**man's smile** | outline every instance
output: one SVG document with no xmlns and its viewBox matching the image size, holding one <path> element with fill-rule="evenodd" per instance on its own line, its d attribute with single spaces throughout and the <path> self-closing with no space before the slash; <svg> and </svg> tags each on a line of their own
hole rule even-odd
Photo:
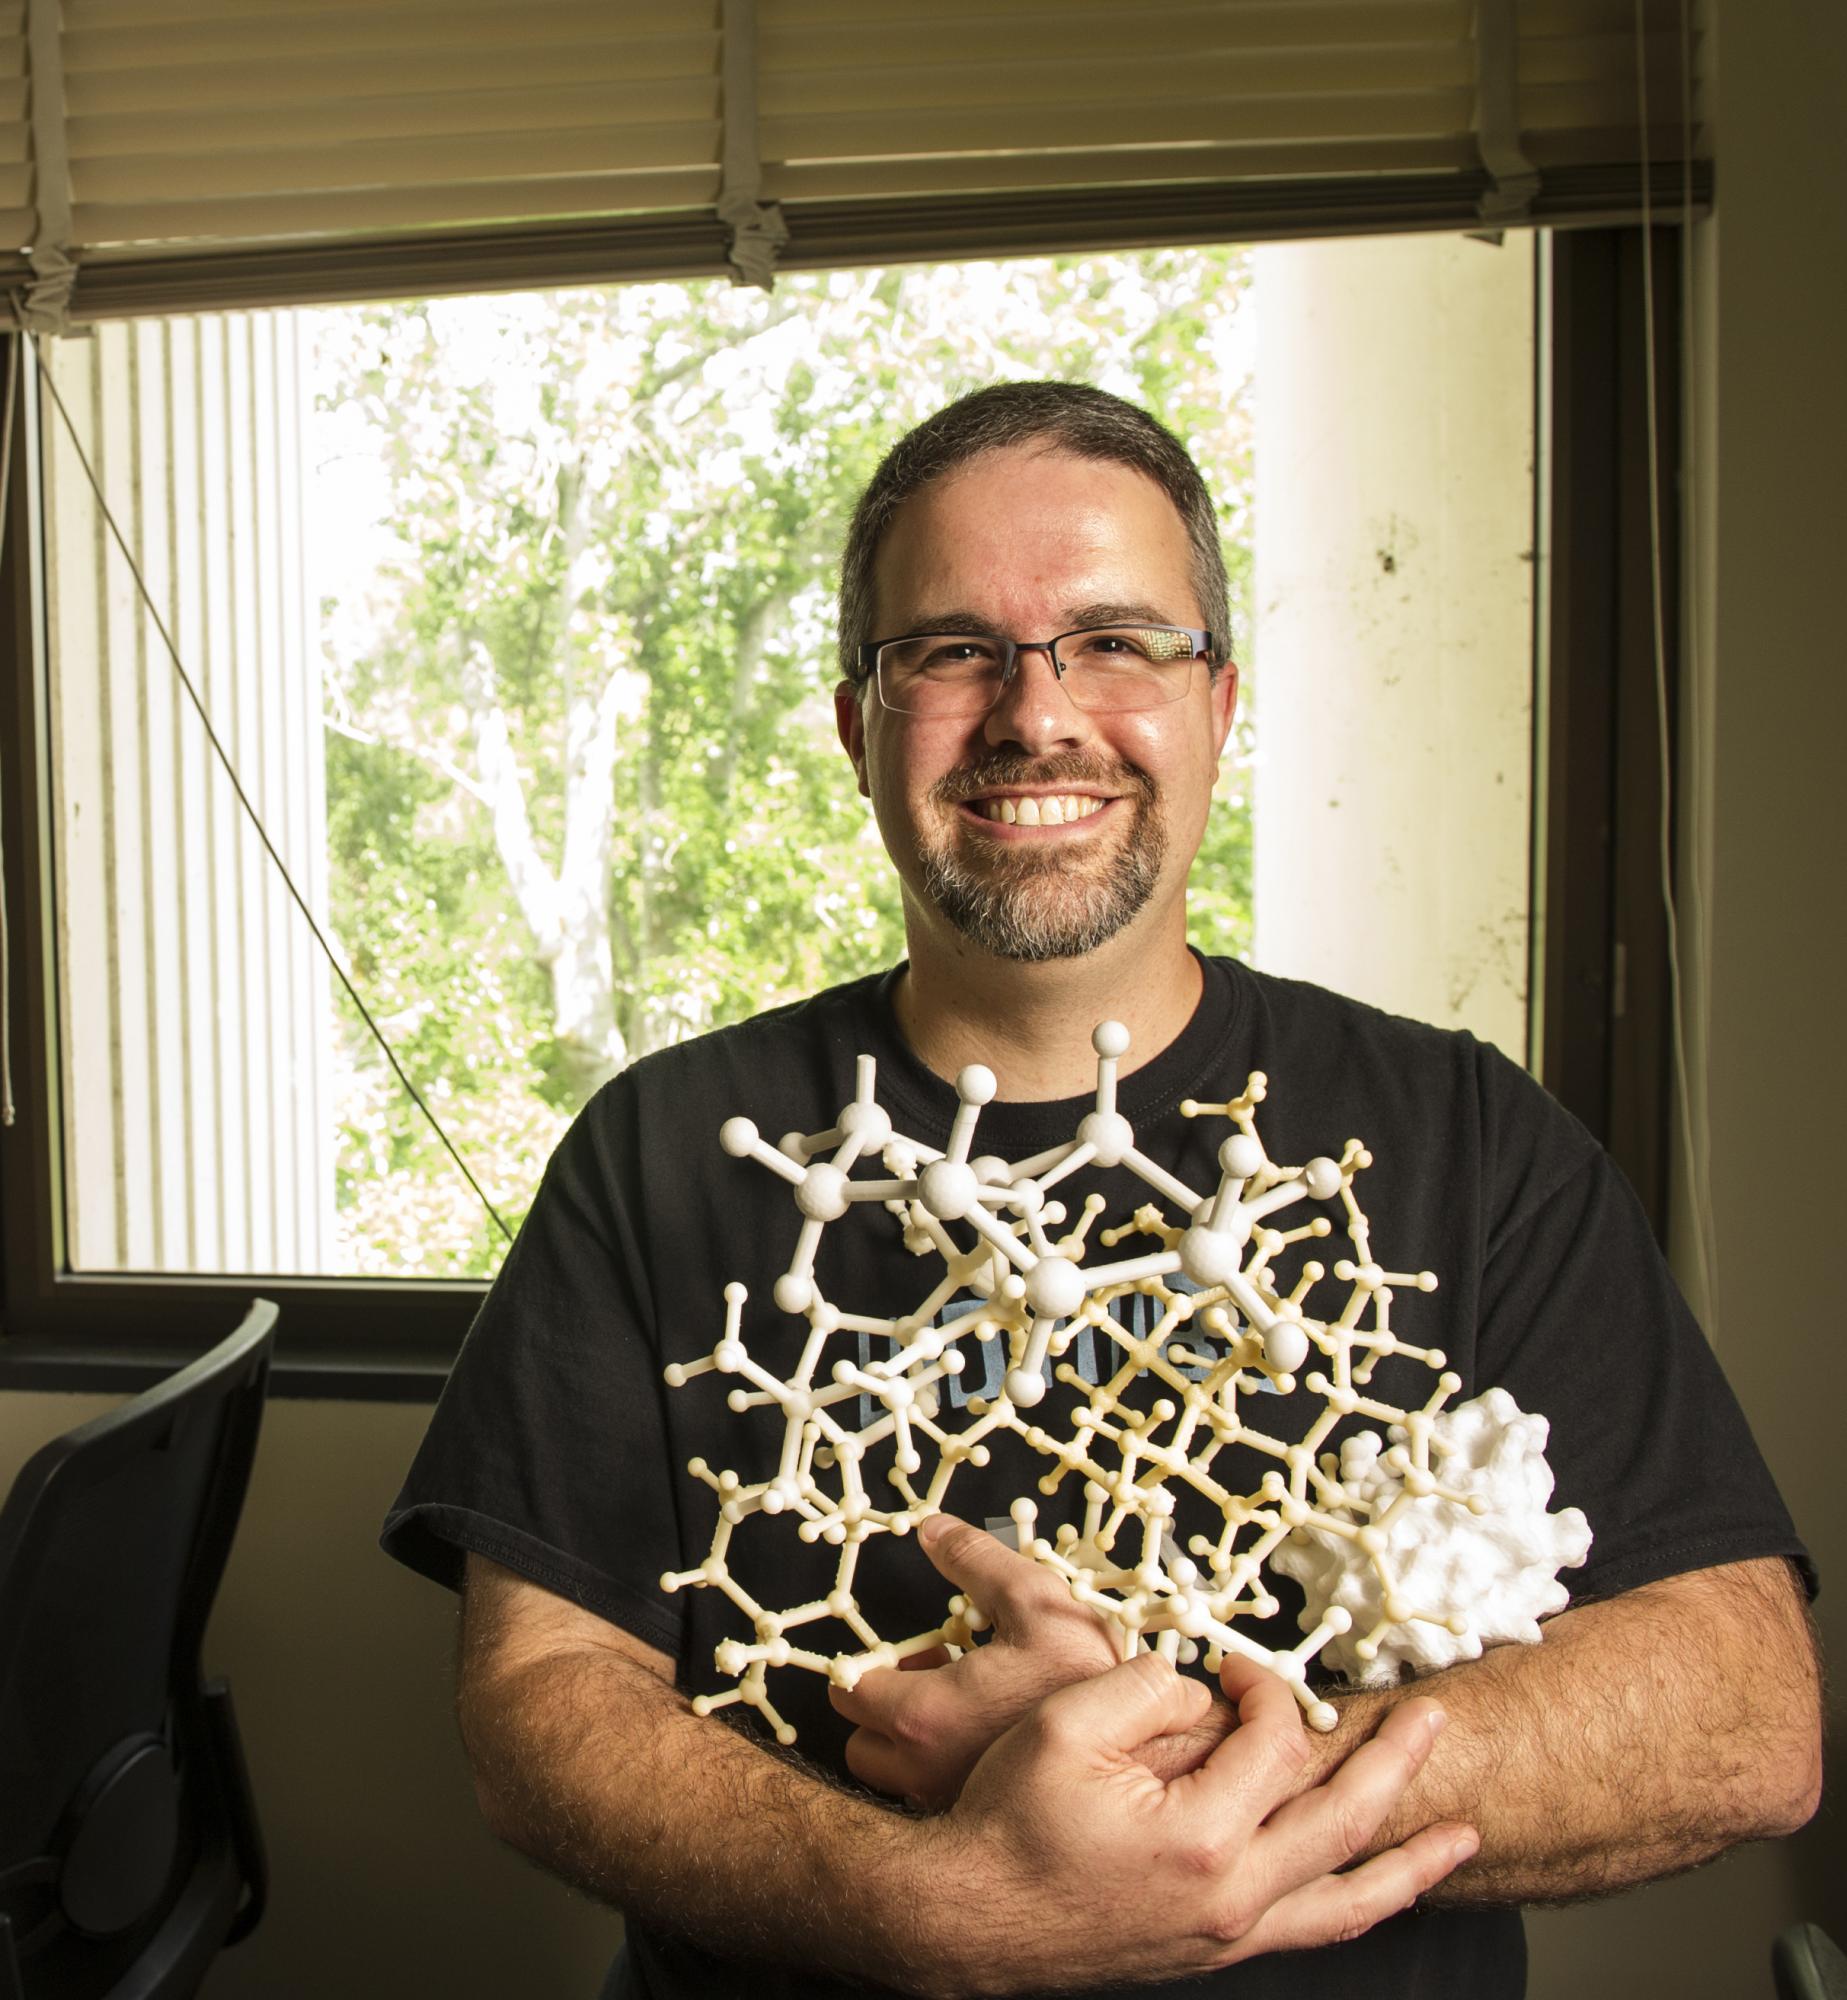
<svg viewBox="0 0 1847 2000">
<path fill-rule="evenodd" d="M 999 792 L 963 802 L 963 810 L 990 824 L 1038 828 L 1066 826 L 1094 817 L 1113 803 L 1109 797 L 1088 793 L 1068 792 Z"/>
</svg>

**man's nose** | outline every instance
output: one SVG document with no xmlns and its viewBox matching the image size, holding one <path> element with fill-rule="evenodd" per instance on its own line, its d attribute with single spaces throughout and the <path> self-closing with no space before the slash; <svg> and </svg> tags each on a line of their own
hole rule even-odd
<svg viewBox="0 0 1847 2000">
<path fill-rule="evenodd" d="M 1086 740 L 1091 732 L 1090 718 L 1078 708 L 1054 666 L 1048 646 L 1020 647 L 1011 675 L 985 719 L 984 737 L 992 745 L 1013 744 L 1028 752 L 1042 752 L 1062 744 Z"/>
</svg>

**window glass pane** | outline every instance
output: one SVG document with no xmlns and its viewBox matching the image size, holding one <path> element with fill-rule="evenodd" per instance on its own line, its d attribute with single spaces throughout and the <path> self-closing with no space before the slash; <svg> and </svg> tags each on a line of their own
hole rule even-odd
<svg viewBox="0 0 1847 2000">
<path fill-rule="evenodd" d="M 1520 1043 L 1525 891 L 1501 862 L 1524 847 L 1530 561 L 1506 539 L 1531 514 L 1530 258 L 1478 244 L 1425 240 L 1252 253 L 1231 249 L 784 277 L 770 296 L 721 284 L 637 287 L 114 325 L 47 349 L 76 428 L 245 793 L 356 991 L 504 1222 L 517 1225 L 556 1137 L 598 1082 L 645 1052 L 900 957 L 896 887 L 834 734 L 832 588 L 847 510 L 887 445 L 952 395 L 1003 376 L 1086 378 L 1153 408 L 1195 452 L 1219 501 L 1246 692 L 1192 894 L 1195 940 Z M 365 1026 L 237 800 L 54 418 L 44 439 L 68 1241 L 78 1270 L 459 1276 L 491 1273 L 505 1240 Z M 1492 903 L 1498 961 L 1491 1018 L 1456 976 Z"/>
</svg>

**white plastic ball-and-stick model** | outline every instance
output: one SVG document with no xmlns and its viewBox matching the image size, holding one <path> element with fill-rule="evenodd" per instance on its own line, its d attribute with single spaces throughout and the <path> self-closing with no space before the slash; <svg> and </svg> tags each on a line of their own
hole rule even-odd
<svg viewBox="0 0 1847 2000">
<path fill-rule="evenodd" d="M 849 1688 L 865 1673 L 937 1647 L 967 1648 L 989 1622 L 980 1607 L 954 1595 L 941 1625 L 892 1641 L 872 1630 L 853 1591 L 862 1548 L 878 1534 L 904 1534 L 945 1505 L 958 1467 L 990 1463 L 990 1441 L 1010 1433 L 1043 1463 L 1038 1492 L 1083 1480 L 1084 1520 L 1040 1537 L 1035 1502 L 1022 1495 L 1011 1506 L 1021 1552 L 1058 1573 L 1111 1633 L 1123 1659 L 1150 1645 L 1171 1661 L 1216 1669 L 1229 1651 L 1255 1659 L 1288 1681 L 1315 1728 L 1333 1728 L 1337 1712 L 1307 1685 L 1315 1658 L 1368 1685 L 1480 1655 L 1483 1644 L 1539 1638 L 1538 1619 L 1568 1601 L 1556 1571 L 1583 1562 L 1591 1534 L 1578 1509 L 1548 1514 L 1547 1424 L 1498 1389 L 1451 1409 L 1461 1384 L 1441 1351 L 1403 1341 L 1389 1324 L 1395 1289 L 1434 1290 L 1433 1275 L 1382 1270 L 1352 1183 L 1372 1158 L 1358 1142 L 1297 1167 L 1271 1162 L 1254 1126 L 1264 1075 L 1226 1105 L 1182 1104 L 1182 1115 L 1227 1117 L 1217 1188 L 1203 1197 L 1140 1151 L 1115 1096 L 1128 1030 L 1111 1022 L 1096 1029 L 1097 1096 L 1070 1142 L 1016 1163 L 973 1153 L 977 1121 L 998 1087 L 990 1069 L 972 1064 L 957 1077 L 958 1110 L 941 1151 L 899 1134 L 875 1099 L 873 1059 L 859 1058 L 856 1093 L 830 1130 L 767 1144 L 748 1118 L 728 1119 L 720 1143 L 788 1181 L 801 1220 L 792 1258 L 772 1290 L 779 1311 L 807 1323 L 794 1367 L 772 1366 L 743 1339 L 744 1286 L 727 1285 L 724 1332 L 710 1356 L 664 1370 L 671 1387 L 711 1371 L 737 1378 L 731 1410 L 777 1410 L 784 1429 L 776 1472 L 752 1484 L 695 1458 L 687 1469 L 717 1494 L 720 1517 L 705 1561 L 662 1578 L 663 1588 L 717 1587 L 740 1609 L 755 1637 L 721 1642 L 714 1661 L 736 1688 L 694 1700 L 700 1714 L 739 1701 L 760 1711 L 784 1743 L 795 1737 L 766 1692 L 769 1668 L 804 1667 Z M 912 1254 L 940 1259 L 941 1277 L 901 1318 L 855 1314 L 822 1297 L 813 1272 L 823 1230 L 867 1202 L 891 1211 Z M 799 1538 L 839 1549 L 834 1582 L 823 1597 L 782 1611 L 758 1603 L 727 1566 L 734 1531 L 757 1515 L 794 1515 Z M 1127 1168 L 1187 1219 L 1171 1224 L 1154 1202 L 1097 1239 L 1109 1251 L 1136 1233 L 1157 1247 L 1097 1264 L 1083 1261 L 1103 1198 L 1090 1195 L 1073 1227 L 1050 1191 L 1083 1168 Z M 1302 1203 L 1339 1203 L 1352 1253 L 1331 1266 L 1346 1295 L 1331 1320 L 1310 1316 L 1307 1297 L 1330 1273 L 1312 1259 L 1286 1292 L 1274 1267 L 1285 1247 L 1333 1233 L 1325 1213 L 1284 1224 Z M 941 1387 L 965 1368 L 970 1344 L 1005 1342 L 1001 1394 L 967 1399 L 960 1428 L 947 1427 Z M 1248 1628 L 1278 1614 L 1265 1566 L 1296 1578 L 1307 1599 L 1296 1646 L 1266 1646 Z M 1367 1393 L 1379 1361 L 1394 1355 L 1426 1366 L 1436 1377 L 1422 1406 L 1407 1409 Z M 1262 1428 L 1264 1394 L 1318 1397 L 1323 1406 L 1298 1443 Z M 1034 1421 L 1049 1366 L 1080 1398 L 1057 1434 Z M 822 1653 L 791 1636 L 825 1620 L 846 1627 L 858 1649 Z M 1063 1358 L 1084 1332 L 1111 1344 L 1092 1384 Z M 1233 1444 L 1270 1461 L 1253 1491 L 1223 1478 Z M 1336 1425 L 1356 1415 L 1386 1426 L 1323 1450 Z M 888 1494 L 868 1488 L 867 1458 L 889 1446 Z M 1129 1294 L 1144 1295 L 1139 1333 L 1110 1309 Z M 1213 1526 L 1177 1542 L 1178 1505 Z M 889 1356 L 861 1362 L 861 1334 L 891 1342 Z M 977 1305 L 944 1327 L 944 1309 L 972 1295 Z M 1144 1409 L 1124 1399 L 1137 1380 L 1154 1396 Z M 1187 1344 L 1196 1325 L 1213 1345 Z"/>
</svg>

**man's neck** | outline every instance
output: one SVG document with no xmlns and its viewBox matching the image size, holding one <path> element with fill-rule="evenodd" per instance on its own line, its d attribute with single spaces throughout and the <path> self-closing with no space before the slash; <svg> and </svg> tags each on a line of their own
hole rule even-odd
<svg viewBox="0 0 1847 2000">
<path fill-rule="evenodd" d="M 1185 1028 L 1197 1007 L 1203 984 L 1199 964 L 1177 928 L 1158 950 L 1124 933 L 1096 952 L 1079 958 L 1029 965 L 966 950 L 946 953 L 932 950 L 913 931 L 911 964 L 893 997 L 900 1028 L 919 1059 L 945 1080 L 976 1061 L 995 1071 L 1003 1101 L 1047 1101 L 1082 1095 L 1095 1085 L 1097 1057 L 1090 1037 L 1101 1022 L 1114 1019 L 1129 1028 L 1131 1041 L 1120 1070 L 1126 1074 L 1159 1055 Z"/>
</svg>

